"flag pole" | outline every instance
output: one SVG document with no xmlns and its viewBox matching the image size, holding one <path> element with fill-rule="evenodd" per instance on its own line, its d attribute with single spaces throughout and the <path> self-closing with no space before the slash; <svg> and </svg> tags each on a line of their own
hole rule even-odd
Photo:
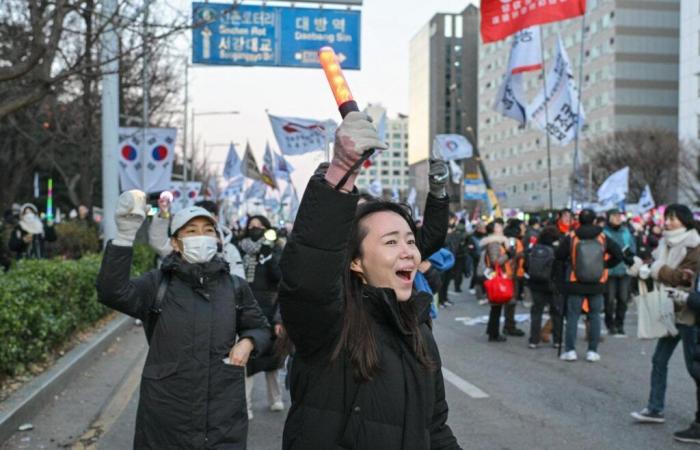
<svg viewBox="0 0 700 450">
<path fill-rule="evenodd" d="M 553 211 L 553 194 L 552 179 L 551 156 L 551 145 L 549 132 L 547 128 L 549 124 L 548 105 L 547 79 L 546 75 L 545 64 L 544 34 L 542 26 L 540 24 L 540 42 L 542 61 L 542 67 L 541 71 L 542 75 L 544 92 L 545 122 L 546 123 L 545 130 L 547 157 L 548 183 L 549 209 Z"/>
<path fill-rule="evenodd" d="M 573 166 L 573 181 L 571 191 L 571 207 L 574 208 L 575 198 L 575 187 L 578 181 L 578 165 L 579 143 L 579 135 L 581 130 L 580 123 L 580 116 L 581 112 L 583 71 L 584 47 L 585 25 L 585 10 L 584 13 L 581 17 L 581 38 L 579 59 L 578 90 L 578 96 L 576 122 L 576 129 Z"/>
</svg>

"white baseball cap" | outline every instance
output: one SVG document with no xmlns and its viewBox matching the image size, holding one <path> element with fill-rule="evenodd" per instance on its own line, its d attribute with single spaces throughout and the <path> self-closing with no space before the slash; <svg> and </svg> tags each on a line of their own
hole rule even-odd
<svg viewBox="0 0 700 450">
<path fill-rule="evenodd" d="M 170 226 L 170 236 L 174 236 L 180 228 L 184 227 L 190 220 L 199 217 L 205 218 L 211 221 L 213 225 L 217 225 L 216 220 L 209 211 L 201 207 L 193 206 L 178 211 L 172 218 Z"/>
</svg>

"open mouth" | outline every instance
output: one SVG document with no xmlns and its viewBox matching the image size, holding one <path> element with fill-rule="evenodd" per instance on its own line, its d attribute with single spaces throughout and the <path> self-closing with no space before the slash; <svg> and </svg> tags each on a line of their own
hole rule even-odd
<svg viewBox="0 0 700 450">
<path fill-rule="evenodd" d="M 396 272 L 397 276 L 403 280 L 406 281 L 410 282 L 411 280 L 412 275 L 412 271 L 406 270 L 400 270 Z"/>
</svg>

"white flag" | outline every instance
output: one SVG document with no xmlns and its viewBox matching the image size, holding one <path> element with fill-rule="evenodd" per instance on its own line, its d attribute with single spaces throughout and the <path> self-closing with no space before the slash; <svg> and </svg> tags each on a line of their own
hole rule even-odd
<svg viewBox="0 0 700 450">
<path fill-rule="evenodd" d="M 391 201 L 397 203 L 400 201 L 400 195 L 399 190 L 397 186 L 393 186 L 392 189 L 392 196 Z"/>
<path fill-rule="evenodd" d="M 231 179 L 237 176 L 241 175 L 241 161 L 238 155 L 233 143 L 231 143 L 229 149 L 223 172 L 224 179 Z"/>
<path fill-rule="evenodd" d="M 527 123 L 527 101 L 522 89 L 523 79 L 522 73 L 535 70 L 541 70 L 543 63 L 540 38 L 540 27 L 536 26 L 522 30 L 514 35 L 513 45 L 512 45 L 506 74 L 495 98 L 494 110 L 505 116 L 514 119 L 523 126 Z"/>
<path fill-rule="evenodd" d="M 119 169 L 121 189 L 123 191 L 134 189 L 142 190 L 148 193 L 164 191 L 170 187 L 175 143 L 177 130 L 173 128 L 146 128 L 145 133 L 145 143 L 143 128 L 125 128 L 119 127 Z"/>
<path fill-rule="evenodd" d="M 411 188 L 407 197 L 407 202 L 410 206 L 414 206 L 416 201 L 417 193 L 415 187 L 411 187 Z"/>
<path fill-rule="evenodd" d="M 615 172 L 606 179 L 597 191 L 598 201 L 602 204 L 615 204 L 625 200 L 628 192 L 629 172 L 629 167 L 626 167 Z"/>
<path fill-rule="evenodd" d="M 294 170 L 293 166 L 285 159 L 283 155 L 274 152 L 275 162 L 275 177 L 280 180 L 291 182 L 291 174 Z"/>
<path fill-rule="evenodd" d="M 439 134 L 435 136 L 435 145 L 439 154 L 446 160 L 456 160 L 470 158 L 473 154 L 473 149 L 472 145 L 464 136 L 455 134 Z"/>
<path fill-rule="evenodd" d="M 514 119 L 523 127 L 527 122 L 527 103 L 523 100 L 525 97 L 522 91 L 522 74 L 513 74 L 507 73 L 497 93 L 493 107 L 494 110 L 504 116 Z"/>
<path fill-rule="evenodd" d="M 449 164 L 450 170 L 452 177 L 452 182 L 459 185 L 462 181 L 463 177 L 463 172 L 461 166 L 454 160 L 449 160 Z"/>
<path fill-rule="evenodd" d="M 314 151 L 320 151 L 325 150 L 329 142 L 333 142 L 333 136 L 337 127 L 336 123 L 331 120 L 321 121 L 310 119 L 288 117 L 268 116 L 281 153 L 287 155 L 298 155 Z"/>
<path fill-rule="evenodd" d="M 541 70 L 543 62 L 541 47 L 540 26 L 535 26 L 521 30 L 514 35 L 513 43 L 510 54 L 508 70 L 512 75 L 529 71 Z"/>
<path fill-rule="evenodd" d="M 262 199 L 264 198 L 267 186 L 265 183 L 260 180 L 255 180 L 248 188 L 245 192 L 245 200 L 252 199 Z"/>
<path fill-rule="evenodd" d="M 642 192 L 638 203 L 639 211 L 640 213 L 644 213 L 650 210 L 655 208 L 656 205 L 651 192 L 650 186 L 647 184 Z"/>
<path fill-rule="evenodd" d="M 380 179 L 376 179 L 372 180 L 369 186 L 369 193 L 373 196 L 378 198 L 382 197 L 383 189 L 383 187 Z"/>
<path fill-rule="evenodd" d="M 193 206 L 199 196 L 201 190 L 202 184 L 201 182 L 170 182 L 167 189 L 173 194 L 173 201 L 171 205 L 171 211 L 173 214 L 182 209 Z"/>
<path fill-rule="evenodd" d="M 579 93 L 575 85 L 571 66 L 562 41 L 558 39 L 558 52 L 553 65 L 547 75 L 546 92 L 541 91 L 533 101 L 528 110 L 528 116 L 541 130 L 546 131 L 555 142 L 564 146 L 575 138 L 583 125 L 585 118 L 583 109 L 579 102 Z"/>
</svg>

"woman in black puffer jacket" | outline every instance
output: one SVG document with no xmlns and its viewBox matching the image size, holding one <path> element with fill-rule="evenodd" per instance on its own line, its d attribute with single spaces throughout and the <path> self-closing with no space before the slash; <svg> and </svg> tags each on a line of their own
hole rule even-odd
<svg viewBox="0 0 700 450">
<path fill-rule="evenodd" d="M 283 449 L 338 449 L 389 450 L 460 449 L 446 421 L 448 413 L 439 352 L 431 331 L 429 315 L 430 295 L 413 293 L 412 284 L 421 257 L 415 238 L 416 230 L 409 213 L 397 204 L 379 201 L 367 203 L 357 208 L 358 196 L 353 188 L 355 173 L 343 184 L 338 181 L 367 148 L 384 148 L 364 114 L 350 112 L 337 132 L 335 155 L 327 174 L 314 176 L 307 187 L 281 262 L 283 276 L 280 288 L 280 308 L 285 327 L 297 350 L 291 372 L 292 406 L 285 426 Z"/>
</svg>

